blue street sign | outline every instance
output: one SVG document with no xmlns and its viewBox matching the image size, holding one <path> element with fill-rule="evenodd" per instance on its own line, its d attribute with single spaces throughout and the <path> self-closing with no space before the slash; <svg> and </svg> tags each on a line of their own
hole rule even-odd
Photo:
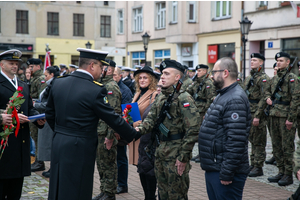
<svg viewBox="0 0 300 200">
<path fill-rule="evenodd" d="M 268 42 L 268 48 L 273 48 L 273 42 Z"/>
</svg>

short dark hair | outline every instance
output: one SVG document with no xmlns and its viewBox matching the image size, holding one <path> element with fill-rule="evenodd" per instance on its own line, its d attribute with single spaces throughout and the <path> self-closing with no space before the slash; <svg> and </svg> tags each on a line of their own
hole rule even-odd
<svg viewBox="0 0 300 200">
<path fill-rule="evenodd" d="M 59 73 L 59 69 L 58 66 L 54 65 L 56 66 L 51 66 L 46 69 L 46 72 L 47 70 L 49 74 L 53 73 L 54 75 L 54 77 L 56 77 L 60 75 Z"/>
<path fill-rule="evenodd" d="M 216 62 L 220 61 L 220 69 L 227 69 L 229 72 L 229 76 L 230 76 L 232 80 L 236 80 L 238 77 L 238 68 L 236 63 L 232 58 L 228 57 L 224 57 L 220 59 Z"/>
</svg>

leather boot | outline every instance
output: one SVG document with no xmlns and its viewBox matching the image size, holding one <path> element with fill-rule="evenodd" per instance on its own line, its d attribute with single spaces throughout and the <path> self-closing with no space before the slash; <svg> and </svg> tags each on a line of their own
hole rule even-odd
<svg viewBox="0 0 300 200">
<path fill-rule="evenodd" d="M 102 196 L 103 197 L 104 196 L 104 192 L 101 192 L 101 193 L 96 196 L 97 197 L 92 198 L 92 200 L 100 200 Z"/>
<path fill-rule="evenodd" d="M 279 173 L 276 175 L 268 178 L 269 183 L 270 182 L 277 182 L 285 175 L 283 173 Z"/>
<path fill-rule="evenodd" d="M 276 162 L 275 159 L 274 155 L 273 157 L 268 160 L 265 161 L 266 164 L 277 165 L 273 163 Z"/>
<path fill-rule="evenodd" d="M 278 181 L 278 185 L 281 186 L 286 186 L 292 184 L 293 184 L 293 179 L 292 175 L 285 175 Z"/>
<path fill-rule="evenodd" d="M 115 200 L 116 198 L 114 194 L 110 194 L 104 193 L 104 195 L 101 199 L 100 197 L 100 200 Z"/>
<path fill-rule="evenodd" d="M 31 166 L 31 172 L 40 171 L 41 171 L 45 170 L 45 166 L 44 161 L 40 161 L 36 160 L 35 163 L 34 162 Z"/>
<path fill-rule="evenodd" d="M 262 167 L 254 167 L 250 172 L 248 176 L 251 177 L 256 177 L 264 175 L 263 174 L 263 172 Z"/>
<path fill-rule="evenodd" d="M 250 172 L 254 167 L 253 165 L 250 165 L 249 168 Z"/>
</svg>

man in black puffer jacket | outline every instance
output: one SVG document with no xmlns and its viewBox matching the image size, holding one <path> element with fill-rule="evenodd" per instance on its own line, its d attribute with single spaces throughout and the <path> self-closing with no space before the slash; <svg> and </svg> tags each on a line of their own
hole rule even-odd
<svg viewBox="0 0 300 200">
<path fill-rule="evenodd" d="M 249 102 L 245 93 L 236 81 L 238 76 L 237 65 L 231 58 L 226 57 L 218 60 L 215 64 L 212 73 L 212 78 L 218 93 L 218 95 L 210 106 L 200 129 L 198 140 L 199 148 L 199 152 L 201 163 L 201 168 L 206 171 L 205 175 L 207 191 L 209 198 L 214 200 L 227 199 L 242 199 L 243 190 L 247 176 L 249 172 L 248 147 L 248 138 L 251 125 L 251 115 Z"/>
</svg>

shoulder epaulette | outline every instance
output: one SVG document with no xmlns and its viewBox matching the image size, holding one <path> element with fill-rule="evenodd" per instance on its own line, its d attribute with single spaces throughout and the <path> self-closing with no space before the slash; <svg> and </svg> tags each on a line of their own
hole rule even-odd
<svg viewBox="0 0 300 200">
<path fill-rule="evenodd" d="M 70 76 L 69 75 L 68 73 L 67 75 L 59 76 L 55 77 L 57 78 L 61 78 Z"/>
<path fill-rule="evenodd" d="M 104 85 L 96 81 L 93 81 L 96 85 L 102 86 Z"/>
</svg>

